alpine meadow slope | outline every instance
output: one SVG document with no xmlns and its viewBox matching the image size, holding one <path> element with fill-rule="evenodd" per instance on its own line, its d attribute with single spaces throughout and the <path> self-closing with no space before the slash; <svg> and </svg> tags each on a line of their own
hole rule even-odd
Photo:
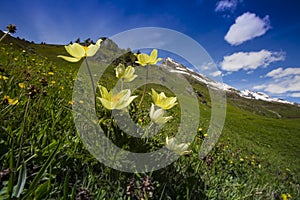
<svg viewBox="0 0 300 200">
<path fill-rule="evenodd" d="M 300 109 L 299 105 L 268 97 L 258 93 L 247 91 L 240 91 L 230 86 L 216 82 L 200 74 L 195 73 L 171 58 L 165 58 L 158 66 L 171 72 L 183 75 L 191 84 L 199 102 L 200 114 L 200 122 L 197 135 L 189 147 L 189 152 L 167 167 L 159 170 L 147 173 L 125 173 L 107 167 L 94 158 L 82 143 L 75 127 L 72 114 L 72 93 L 74 81 L 82 61 L 75 63 L 70 63 L 56 57 L 60 55 L 68 55 L 63 45 L 37 44 L 8 35 L 0 44 L 0 199 L 171 199 L 282 199 L 285 194 L 297 200 L 300 196 Z M 163 146 L 165 135 L 171 137 L 178 127 L 179 120 L 175 119 L 180 113 L 179 105 L 168 112 L 174 121 L 166 123 L 158 137 L 151 138 L 146 146 L 139 140 L 124 134 L 115 124 L 114 120 L 104 116 L 110 113 L 97 102 L 96 107 L 100 126 L 118 146 L 129 150 L 136 146 L 140 152 L 154 150 Z M 211 103 L 208 87 L 225 90 L 227 98 L 227 110 L 226 119 L 222 134 L 212 151 L 201 160 L 198 155 L 202 142 L 207 135 L 211 112 Z M 124 54 L 111 63 L 98 83 L 108 87 L 116 84 L 115 69 L 120 63 L 127 66 L 140 67 L 136 62 L 137 58 L 131 51 L 120 49 L 113 41 L 104 38 L 100 48 L 102 57 L 95 55 L 97 59 L 104 59 L 117 52 Z M 139 99 L 135 99 L 130 107 L 133 120 L 143 124 L 149 123 L 148 113 L 151 103 L 151 87 L 169 97 L 174 95 L 167 87 L 149 84 L 141 110 L 138 107 Z M 139 96 L 144 92 L 142 87 L 132 93 Z"/>
</svg>

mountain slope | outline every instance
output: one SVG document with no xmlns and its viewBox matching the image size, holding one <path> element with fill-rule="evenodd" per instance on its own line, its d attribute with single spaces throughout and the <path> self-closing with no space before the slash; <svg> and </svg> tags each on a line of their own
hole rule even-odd
<svg viewBox="0 0 300 200">
<path fill-rule="evenodd" d="M 202 74 L 199 74 L 189 69 L 183 65 L 170 58 L 166 58 L 162 64 L 166 67 L 168 67 L 170 72 L 175 73 L 183 74 L 189 79 L 195 79 L 191 82 L 195 81 L 204 86 L 219 90 L 223 90 L 226 91 L 228 101 L 235 106 L 257 114 L 278 118 L 284 117 L 285 118 L 300 118 L 300 104 L 294 103 L 280 99 L 270 97 L 263 93 L 259 92 L 255 92 L 248 90 L 240 91 L 233 87 L 226 84 L 214 81 Z"/>
<path fill-rule="evenodd" d="M 199 99 L 200 115 L 199 131 L 194 141 L 191 145 L 192 155 L 183 156 L 167 168 L 149 174 L 157 184 L 154 193 L 156 199 L 199 199 L 198 193 L 203 192 L 207 198 L 200 199 L 279 199 L 280 194 L 290 192 L 295 199 L 300 193 L 299 183 L 300 171 L 300 125 L 299 110 L 298 106 L 287 103 L 258 100 L 254 98 L 245 98 L 241 92 L 227 85 L 215 82 L 204 76 L 188 69 L 171 59 L 166 59 L 160 67 L 164 67 L 172 73 L 180 73 L 190 82 Z M 55 158 L 48 169 L 37 183 L 45 190 L 44 195 L 51 195 L 52 199 L 58 199 L 65 196 L 75 199 L 76 192 L 81 193 L 81 189 L 87 187 L 84 192 L 90 192 L 94 199 L 120 199 L 128 187 L 128 182 L 134 175 L 120 172 L 109 168 L 98 162 L 86 149 L 76 132 L 71 112 L 72 88 L 80 63 L 69 63 L 56 57 L 60 54 L 67 55 L 63 45 L 34 44 L 10 37 L 6 37 L 5 44 L 0 43 L 0 74 L 8 79 L 0 81 L 1 90 L 0 94 L 2 99 L 0 117 L 0 172 L 11 167 L 11 159 L 16 163 L 18 156 L 18 149 L 22 150 L 27 169 L 27 178 L 24 191 L 27 192 L 29 184 L 48 159 L 50 154 L 54 152 L 57 143 L 61 144 Z M 204 160 L 199 159 L 198 154 L 202 141 L 207 135 L 210 120 L 211 104 L 208 88 L 227 90 L 227 113 L 224 128 L 217 144 Z M 130 51 L 111 64 L 101 81 L 112 84 L 117 81 L 114 68 L 120 62 L 127 64 L 134 64 L 135 57 Z M 104 59 L 108 56 L 117 52 L 125 52 L 110 40 L 106 40 L 101 47 L 103 54 L 99 59 Z M 37 86 L 44 92 L 29 101 L 27 93 L 28 87 L 32 84 Z M 110 118 L 104 120 L 102 125 L 110 131 L 117 130 Z M 172 134 L 177 132 L 171 123 L 164 127 L 167 131 L 161 134 Z M 147 110 L 141 110 L 144 112 L 138 120 L 146 123 L 149 119 Z M 21 138 L 22 128 L 26 131 L 24 146 L 20 147 L 18 138 Z M 20 100 L 16 106 L 8 105 L 7 94 L 11 98 Z M 175 117 L 180 116 L 180 110 L 177 105 L 177 111 L 171 111 L 170 115 Z M 159 90 L 165 92 L 169 96 L 172 92 L 160 85 Z M 0 185 L 1 193 L 8 183 L 4 181 Z M 146 95 L 145 102 L 151 104 L 151 99 L 150 95 Z M 17 183 L 18 174 L 15 174 L 13 183 Z M 28 116 L 26 124 L 22 126 L 26 114 Z M 145 174 L 141 174 L 134 180 L 139 180 Z M 29 105 L 29 113 L 25 112 L 26 105 Z M 134 93 L 141 94 L 143 87 Z M 47 86 L 41 86 L 45 81 L 49 82 Z M 46 196 L 35 199 L 50 199 Z M 26 84 L 25 88 L 21 87 L 20 83 Z M 161 144 L 156 140 L 155 147 Z M 151 92 L 150 85 L 147 92 Z M 68 196 L 71 190 L 73 194 Z M 193 193 L 194 197 L 188 196 Z"/>
</svg>

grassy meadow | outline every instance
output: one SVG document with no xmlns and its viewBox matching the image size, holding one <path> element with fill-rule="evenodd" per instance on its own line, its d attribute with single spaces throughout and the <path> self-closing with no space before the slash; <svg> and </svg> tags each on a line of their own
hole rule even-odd
<svg viewBox="0 0 300 200">
<path fill-rule="evenodd" d="M 78 199 L 82 200 L 93 199 L 179 199 L 226 199 L 230 200 L 249 199 L 273 200 L 300 199 L 300 107 L 245 99 L 232 95 L 227 96 L 227 115 L 222 135 L 213 150 L 202 160 L 198 156 L 203 139 L 207 136 L 211 108 L 208 90 L 204 85 L 187 77 L 195 91 L 202 94 L 198 98 L 201 115 L 198 133 L 190 147 L 191 154 L 183 155 L 175 162 L 165 168 L 146 173 L 125 173 L 107 167 L 92 156 L 83 144 L 75 128 L 72 113 L 72 104 L 77 103 L 72 101 L 72 91 L 74 82 L 81 63 L 70 63 L 57 57 L 57 55 L 67 55 L 63 45 L 34 44 L 8 36 L 0 44 L 0 199 Z M 107 112 L 98 101 L 96 107 L 100 125 L 107 133 L 111 133 L 112 140 L 124 149 L 139 145 L 144 148 L 142 141 L 136 141 L 129 137 L 125 137 L 115 124 L 113 119 L 105 116 Z M 146 151 L 163 147 L 165 137 L 176 131 L 176 117 L 180 115 L 180 110 L 177 106 L 168 113 L 175 118 L 173 123 L 167 123 L 158 136 L 149 140 Z M 142 124 L 149 123 L 148 111 L 151 104 L 151 97 L 147 93 L 141 110 L 136 109 L 140 97 L 133 101 L 131 107 L 133 119 Z M 100 81 L 107 86 L 117 81 L 113 70 L 119 62 L 128 62 L 126 57 L 115 61 Z M 107 55 L 117 51 L 123 51 L 111 44 L 100 46 Z M 154 86 L 159 91 L 163 91 L 169 96 L 173 95 L 166 87 Z M 141 95 L 143 87 L 133 93 Z M 129 63 L 135 60 L 129 52 Z M 280 113 L 280 117 L 273 113 Z M 151 91 L 149 86 L 147 92 Z"/>
</svg>

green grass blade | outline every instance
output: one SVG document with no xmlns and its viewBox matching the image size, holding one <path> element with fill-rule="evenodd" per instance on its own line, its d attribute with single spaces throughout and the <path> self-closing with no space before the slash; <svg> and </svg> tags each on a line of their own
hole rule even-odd
<svg viewBox="0 0 300 200">
<path fill-rule="evenodd" d="M 35 177 L 31 183 L 29 187 L 28 192 L 22 199 L 26 199 L 31 193 L 35 191 L 36 187 L 38 186 L 38 182 L 39 182 L 42 176 L 53 160 L 59 148 L 61 143 L 59 142 L 57 145 L 56 149 L 53 152 L 49 157 L 43 166 L 39 171 L 37 175 Z"/>
<path fill-rule="evenodd" d="M 68 192 L 69 178 L 69 171 L 68 171 L 65 178 L 64 182 L 63 195 L 63 199 L 66 200 L 67 200 L 68 196 Z"/>
<path fill-rule="evenodd" d="M 21 194 L 22 193 L 26 182 L 27 172 L 26 165 L 23 165 L 20 171 L 18 176 L 18 180 L 17 184 L 14 188 L 13 195 L 13 197 L 19 198 Z"/>
</svg>

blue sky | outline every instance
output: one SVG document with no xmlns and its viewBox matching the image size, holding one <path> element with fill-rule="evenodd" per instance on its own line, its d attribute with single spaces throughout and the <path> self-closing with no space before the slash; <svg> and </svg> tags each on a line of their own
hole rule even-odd
<svg viewBox="0 0 300 200">
<path fill-rule="evenodd" d="M 62 1 L 46 0 L 13 0 L 1 2 L 0 13 L 0 27 L 3 31 L 9 23 L 17 24 L 17 31 L 15 35 L 30 41 L 62 44 L 66 44 L 73 40 L 91 38 L 95 40 L 99 37 L 104 36 L 109 37 L 126 30 L 141 27 L 161 27 L 176 30 L 189 36 L 201 44 L 211 56 L 221 71 L 215 74 L 222 74 L 223 81 L 228 84 L 241 90 L 246 89 L 260 91 L 272 96 L 300 103 L 300 1 L 264 0 L 193 0 L 189 1 L 153 0 L 110 1 L 102 0 L 66 0 Z"/>
</svg>

